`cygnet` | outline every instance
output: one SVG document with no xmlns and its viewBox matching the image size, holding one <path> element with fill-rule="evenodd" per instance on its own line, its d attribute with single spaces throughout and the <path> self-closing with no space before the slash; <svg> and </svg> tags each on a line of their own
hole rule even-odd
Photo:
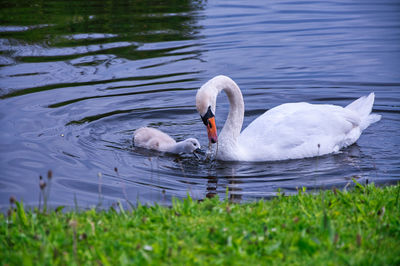
<svg viewBox="0 0 400 266">
<path fill-rule="evenodd" d="M 165 133 L 157 129 L 147 127 L 143 127 L 136 130 L 134 134 L 134 145 L 138 147 L 154 150 L 162 152 L 167 152 L 176 154 L 185 153 L 192 153 L 196 155 L 195 152 L 200 150 L 201 146 L 197 139 L 193 138 L 189 138 L 180 142 L 176 142 L 175 140 Z"/>
</svg>

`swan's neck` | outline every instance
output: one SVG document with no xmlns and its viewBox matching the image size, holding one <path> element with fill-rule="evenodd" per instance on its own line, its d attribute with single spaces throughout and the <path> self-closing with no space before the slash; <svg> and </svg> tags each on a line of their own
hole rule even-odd
<svg viewBox="0 0 400 266">
<path fill-rule="evenodd" d="M 223 91 L 225 92 L 229 100 L 230 106 L 229 113 L 227 119 L 219 136 L 219 147 L 228 152 L 234 152 L 231 149 L 237 150 L 236 146 L 239 138 L 243 122 L 244 114 L 244 106 L 243 97 L 239 87 L 234 81 L 227 77 L 223 76 L 219 76 L 219 81 L 216 86 L 218 92 Z"/>
</svg>

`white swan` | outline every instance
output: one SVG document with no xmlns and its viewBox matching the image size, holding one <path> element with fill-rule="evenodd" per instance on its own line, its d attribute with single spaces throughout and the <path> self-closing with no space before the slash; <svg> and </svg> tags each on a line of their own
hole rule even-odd
<svg viewBox="0 0 400 266">
<path fill-rule="evenodd" d="M 159 130 L 152 128 L 147 127 L 143 127 L 136 130 L 134 134 L 134 142 L 135 146 L 143 148 L 155 150 L 163 152 L 167 152 L 176 154 L 183 153 L 193 153 L 201 148 L 200 144 L 197 139 L 189 138 L 181 142 L 177 142 L 165 133 Z"/>
<path fill-rule="evenodd" d="M 360 98 L 343 108 L 343 107 L 328 104 L 290 103 L 283 104 L 269 110 L 257 118 L 241 133 L 244 114 L 244 104 L 242 94 L 236 83 L 228 77 L 220 75 L 210 80 L 199 89 L 196 96 L 196 108 L 206 126 L 210 143 L 218 143 L 216 159 L 227 161 L 268 161 L 303 158 L 317 156 L 335 152 L 356 142 L 362 131 L 371 124 L 380 120 L 381 115 L 371 114 L 374 99 L 374 93 Z M 218 138 L 214 118 L 217 95 L 223 90 L 227 94 L 230 104 L 229 115 Z"/>
</svg>

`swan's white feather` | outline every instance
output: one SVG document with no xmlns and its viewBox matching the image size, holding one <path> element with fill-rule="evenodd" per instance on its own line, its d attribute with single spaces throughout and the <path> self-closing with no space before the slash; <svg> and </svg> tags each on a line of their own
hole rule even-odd
<svg viewBox="0 0 400 266">
<path fill-rule="evenodd" d="M 361 120 L 355 112 L 338 106 L 330 105 L 317 105 L 306 103 L 288 103 L 276 107 L 266 112 L 251 123 L 241 134 L 239 138 L 238 144 L 240 152 L 239 158 L 249 161 L 277 160 L 301 158 L 316 156 L 338 151 L 341 148 L 350 145 L 356 141 L 361 133 L 360 126 Z"/>
<path fill-rule="evenodd" d="M 364 129 L 371 124 L 380 120 L 381 115 L 371 114 L 374 98 L 374 93 L 359 98 L 345 107 L 327 104 L 291 103 L 283 104 L 269 110 L 257 118 L 245 129 L 239 134 L 242 125 L 244 112 L 243 99 L 239 88 L 235 82 L 226 76 L 217 76 L 206 83 L 200 88 L 196 96 L 196 105 L 200 114 L 204 113 L 209 104 L 215 111 L 215 97 L 221 90 L 225 91 L 230 101 L 230 111 L 226 122 L 218 138 L 218 148 L 217 159 L 228 161 L 268 161 L 303 158 L 317 156 L 335 152 L 356 142 Z"/>
</svg>

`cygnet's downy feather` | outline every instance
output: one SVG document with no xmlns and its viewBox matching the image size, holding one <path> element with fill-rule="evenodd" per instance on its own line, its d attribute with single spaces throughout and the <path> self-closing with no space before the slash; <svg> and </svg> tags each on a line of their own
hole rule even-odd
<svg viewBox="0 0 400 266">
<path fill-rule="evenodd" d="M 201 148 L 200 144 L 197 139 L 193 138 L 189 138 L 184 140 L 180 142 L 176 142 L 175 140 L 165 133 L 157 129 L 147 127 L 143 127 L 136 130 L 134 134 L 134 146 L 164 152 L 172 153 L 176 154 L 185 153 L 193 153 Z"/>
</svg>

